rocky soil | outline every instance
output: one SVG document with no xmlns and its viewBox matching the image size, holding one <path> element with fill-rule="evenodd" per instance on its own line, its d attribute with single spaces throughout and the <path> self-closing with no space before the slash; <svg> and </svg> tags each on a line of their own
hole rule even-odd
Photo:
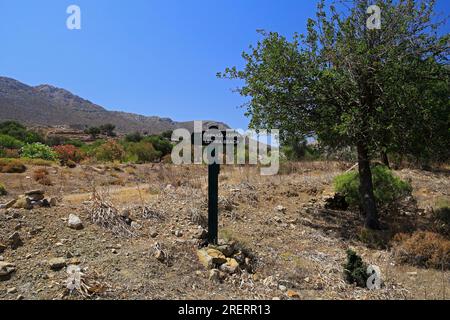
<svg viewBox="0 0 450 320">
<path fill-rule="evenodd" d="M 357 237 L 362 220 L 358 213 L 323 208 L 332 195 L 331 180 L 348 167 L 333 163 L 306 163 L 289 175 L 261 178 L 254 169 L 225 167 L 222 171 L 220 186 L 220 244 L 214 247 L 205 247 L 207 205 L 206 170 L 201 167 L 177 167 L 153 165 L 131 166 L 83 166 L 71 169 L 57 167 L 49 168 L 53 186 L 40 186 L 30 178 L 33 167 L 23 174 L 0 174 L 0 183 L 4 184 L 9 194 L 0 198 L 0 203 L 5 204 L 14 199 L 21 199 L 27 207 L 13 206 L 0 208 L 0 299 L 437 299 L 448 298 L 450 291 L 450 273 L 398 265 L 389 250 L 371 249 Z M 439 197 L 449 198 L 450 182 L 447 174 L 430 174 L 411 170 L 398 172 L 402 177 L 411 177 L 419 207 L 410 214 L 426 217 L 428 207 Z M 342 274 L 348 247 L 354 249 L 366 262 L 380 267 L 384 284 L 380 290 L 363 289 L 346 283 Z"/>
</svg>

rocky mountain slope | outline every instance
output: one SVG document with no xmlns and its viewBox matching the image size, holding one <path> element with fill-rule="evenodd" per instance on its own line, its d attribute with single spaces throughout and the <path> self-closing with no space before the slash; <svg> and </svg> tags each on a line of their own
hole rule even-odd
<svg viewBox="0 0 450 320">
<path fill-rule="evenodd" d="M 168 130 L 173 130 L 180 127 L 187 128 L 192 128 L 192 122 L 176 122 L 167 118 L 162 118 L 155 116 L 146 116 L 135 114 L 122 112 L 110 111 L 90 101 L 75 95 L 67 90 L 48 85 L 30 86 L 13 79 L 4 77 L 0 77 L 0 121 L 11 120 L 19 121 L 29 125 L 59 126 L 64 125 L 77 129 L 83 129 L 88 126 L 98 126 L 107 123 L 111 123 L 115 125 L 119 133 L 126 133 L 136 131 L 147 132 L 152 134 L 156 134 Z M 205 123 L 209 123 L 213 121 L 205 121 Z"/>
</svg>

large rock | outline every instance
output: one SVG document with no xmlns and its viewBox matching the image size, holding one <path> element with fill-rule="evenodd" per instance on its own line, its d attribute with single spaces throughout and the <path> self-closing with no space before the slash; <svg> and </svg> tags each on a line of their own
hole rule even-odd
<svg viewBox="0 0 450 320">
<path fill-rule="evenodd" d="M 231 257 L 236 251 L 235 246 L 236 248 L 236 243 L 232 241 L 231 242 L 227 242 L 220 240 L 218 246 L 215 246 L 213 247 L 223 253 L 226 257 Z"/>
<path fill-rule="evenodd" d="M 25 193 L 25 196 L 31 201 L 35 201 L 35 202 L 39 201 L 44 200 L 44 191 L 40 190 L 32 190 Z"/>
<path fill-rule="evenodd" d="M 12 208 L 19 209 L 31 210 L 33 207 L 29 198 L 24 196 L 22 196 L 17 199 L 12 207 Z"/>
<path fill-rule="evenodd" d="M 42 190 L 38 189 L 34 190 L 32 190 L 25 193 L 26 196 L 42 196 L 46 193 Z"/>
<path fill-rule="evenodd" d="M 15 272 L 16 269 L 14 264 L 7 262 L 0 261 L 0 281 L 8 280 L 12 273 Z"/>
<path fill-rule="evenodd" d="M 197 251 L 197 255 L 201 264 L 206 268 L 210 269 L 218 265 L 221 265 L 227 262 L 227 259 L 223 253 L 216 249 L 210 248 L 205 249 L 205 248 Z"/>
<path fill-rule="evenodd" d="M 81 219 L 77 216 L 73 214 L 71 214 L 69 215 L 68 224 L 69 228 L 76 230 L 80 230 L 83 229 L 83 225 Z"/>
<path fill-rule="evenodd" d="M 66 267 L 66 262 L 64 258 L 53 258 L 48 261 L 48 263 L 51 269 L 56 271 L 60 270 L 65 267 Z"/>
</svg>

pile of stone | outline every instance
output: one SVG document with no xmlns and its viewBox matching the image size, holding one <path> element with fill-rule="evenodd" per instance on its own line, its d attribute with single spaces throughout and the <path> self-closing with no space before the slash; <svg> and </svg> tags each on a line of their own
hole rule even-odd
<svg viewBox="0 0 450 320">
<path fill-rule="evenodd" d="M 239 246 L 235 241 L 229 241 L 219 240 L 218 245 L 210 245 L 197 251 L 197 255 L 200 262 L 206 269 L 210 270 L 210 279 L 215 281 L 218 280 L 223 280 L 228 275 L 239 273 L 243 270 L 245 270 L 250 273 L 253 273 L 252 260 Z"/>
<path fill-rule="evenodd" d="M 32 190 L 4 204 L 0 204 L 0 209 L 11 209 L 9 208 L 30 210 L 36 207 L 52 207 L 57 205 L 57 199 L 53 197 L 51 198 L 46 198 L 44 190 Z"/>
</svg>

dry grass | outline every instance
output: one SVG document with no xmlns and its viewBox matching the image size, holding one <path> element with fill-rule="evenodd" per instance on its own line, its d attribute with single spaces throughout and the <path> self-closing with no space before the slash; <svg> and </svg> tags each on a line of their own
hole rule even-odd
<svg viewBox="0 0 450 320">
<path fill-rule="evenodd" d="M 400 263 L 405 263 L 419 267 L 439 269 L 442 270 L 450 270 L 450 241 L 435 233 L 418 231 L 411 235 L 403 234 L 398 234 L 395 238 L 396 244 L 394 247 L 394 255 Z"/>
</svg>

